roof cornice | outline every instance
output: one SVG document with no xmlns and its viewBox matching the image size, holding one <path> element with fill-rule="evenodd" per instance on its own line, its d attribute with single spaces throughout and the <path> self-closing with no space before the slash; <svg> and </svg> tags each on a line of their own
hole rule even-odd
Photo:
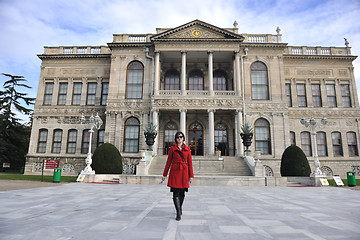
<svg viewBox="0 0 360 240">
<path fill-rule="evenodd" d="M 283 57 L 289 59 L 331 59 L 346 60 L 350 60 L 352 61 L 356 59 L 357 57 L 358 56 L 346 55 L 296 55 L 284 54 Z"/>
<path fill-rule="evenodd" d="M 109 54 L 42 54 L 36 55 L 41 59 L 58 59 L 75 58 L 109 58 L 111 55 L 111 53 L 107 53 Z"/>
</svg>

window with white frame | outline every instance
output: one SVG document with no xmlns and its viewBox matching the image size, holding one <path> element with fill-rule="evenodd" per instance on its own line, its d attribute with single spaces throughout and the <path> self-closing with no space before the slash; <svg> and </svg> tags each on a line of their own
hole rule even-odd
<svg viewBox="0 0 360 240">
<path fill-rule="evenodd" d="M 89 82 L 91 83 L 88 83 L 87 100 L 87 105 L 95 105 L 96 89 L 97 83 L 93 82 Z"/>
<path fill-rule="evenodd" d="M 291 89 L 291 85 L 292 84 L 289 83 L 285 84 L 285 88 L 287 100 L 288 107 L 292 107 L 292 102 Z"/>
<path fill-rule="evenodd" d="M 265 64 L 261 62 L 256 62 L 251 65 L 251 79 L 252 95 L 252 99 L 257 100 L 269 100 L 269 94 L 268 77 L 267 68 Z"/>
<path fill-rule="evenodd" d="M 306 94 L 305 84 L 298 84 L 296 85 L 297 87 L 297 95 L 298 103 L 298 107 L 307 107 L 307 103 Z"/>
<path fill-rule="evenodd" d="M 341 89 L 342 99 L 343 107 L 348 108 L 352 107 L 351 99 L 350 94 L 350 85 L 348 84 L 343 84 L 341 85 Z"/>
<path fill-rule="evenodd" d="M 333 155 L 336 156 L 343 156 L 343 149 L 342 144 L 341 133 L 339 132 L 332 132 L 332 139 L 333 151 Z"/>
<path fill-rule="evenodd" d="M 140 124 L 138 120 L 134 117 L 130 117 L 130 118 L 126 120 L 125 125 L 124 148 L 124 152 L 138 152 L 139 150 L 139 140 Z"/>
<path fill-rule="evenodd" d="M 317 144 L 318 156 L 328 156 L 327 145 L 326 137 L 326 133 L 324 132 L 317 132 Z"/>
<path fill-rule="evenodd" d="M 312 89 L 312 93 L 313 105 L 315 107 L 322 107 L 322 100 L 321 95 L 320 84 L 313 84 L 311 85 Z"/>
<path fill-rule="evenodd" d="M 98 130 L 98 136 L 97 147 L 101 146 L 103 143 L 104 145 L 105 131 L 104 129 L 100 129 L 102 130 Z"/>
<path fill-rule="evenodd" d="M 80 105 L 81 96 L 82 88 L 82 83 L 78 82 L 75 82 L 74 84 L 72 100 L 72 105 Z"/>
<path fill-rule="evenodd" d="M 43 104 L 46 105 L 51 105 L 52 101 L 53 91 L 54 83 L 45 83 L 45 89 L 44 100 Z"/>
<path fill-rule="evenodd" d="M 337 107 L 336 95 L 335 86 L 334 84 L 327 84 L 326 87 L 327 93 L 328 107 Z"/>
<path fill-rule="evenodd" d="M 59 87 L 58 104 L 59 105 L 64 105 L 66 104 L 66 100 L 67 94 L 68 83 L 60 83 Z"/>
<path fill-rule="evenodd" d="M 290 144 L 292 145 L 296 145 L 296 140 L 295 133 L 296 132 L 290 131 Z"/>
<path fill-rule="evenodd" d="M 90 134 L 89 129 L 85 129 L 84 131 L 83 129 L 82 144 L 81 153 L 88 153 L 90 140 Z"/>
<path fill-rule="evenodd" d="M 67 153 L 75 153 L 76 151 L 77 132 L 78 131 L 74 129 L 70 129 L 68 132 L 67 150 Z"/>
<path fill-rule="evenodd" d="M 48 134 L 48 130 L 46 129 L 40 129 L 39 132 L 38 143 L 38 147 L 37 152 L 40 153 L 44 153 L 46 152 L 47 138 Z"/>
<path fill-rule="evenodd" d="M 177 129 L 177 125 L 173 122 L 169 122 L 165 125 L 164 134 L 164 155 L 167 155 L 170 148 L 174 143 L 175 142 L 174 138 L 178 128 Z"/>
<path fill-rule="evenodd" d="M 64 132 L 60 129 L 55 129 L 53 135 L 53 140 L 52 153 L 60 153 L 61 149 L 62 136 L 62 132 Z"/>
<path fill-rule="evenodd" d="M 306 156 L 312 156 L 311 140 L 310 136 L 310 132 L 304 131 L 305 132 L 301 132 L 301 147 L 303 151 Z"/>
<path fill-rule="evenodd" d="M 270 129 L 270 125 L 268 121 L 264 119 L 258 119 L 255 123 L 255 148 L 256 150 L 260 150 L 262 154 L 271 154 L 271 148 Z"/>
<path fill-rule="evenodd" d="M 347 139 L 349 155 L 350 157 L 359 156 L 357 141 L 356 134 L 355 132 L 347 132 Z"/>
<path fill-rule="evenodd" d="M 109 83 L 107 82 L 103 82 L 102 85 L 101 101 L 101 105 L 106 105 L 106 104 L 108 97 L 109 87 Z"/>
<path fill-rule="evenodd" d="M 128 65 L 127 74 L 126 96 L 127 99 L 141 99 L 142 97 L 143 83 L 143 75 L 144 69 L 143 65 L 139 62 L 138 61 L 134 61 Z"/>
</svg>

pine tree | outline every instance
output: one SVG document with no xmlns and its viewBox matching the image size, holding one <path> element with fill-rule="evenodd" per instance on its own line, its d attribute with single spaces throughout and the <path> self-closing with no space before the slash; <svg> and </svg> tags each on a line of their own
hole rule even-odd
<svg viewBox="0 0 360 240">
<path fill-rule="evenodd" d="M 32 88 L 25 84 L 27 80 L 22 76 L 15 76 L 3 73 L 3 75 L 11 78 L 3 83 L 3 91 L 0 91 L 0 161 L 1 167 L 3 162 L 10 163 L 11 169 L 18 169 L 24 166 L 25 162 L 25 156 L 28 150 L 29 138 L 31 129 L 27 124 L 21 123 L 19 118 L 17 118 L 17 113 L 28 115 L 32 114 L 32 109 L 27 107 L 33 105 L 35 98 L 27 97 L 28 93 L 21 93 L 18 89 L 23 87 L 28 89 Z M 26 107 L 23 106 L 25 103 Z"/>
</svg>

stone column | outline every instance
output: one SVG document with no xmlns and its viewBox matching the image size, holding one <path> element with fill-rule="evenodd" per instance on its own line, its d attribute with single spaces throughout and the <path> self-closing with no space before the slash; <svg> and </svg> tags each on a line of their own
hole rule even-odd
<svg viewBox="0 0 360 240">
<path fill-rule="evenodd" d="M 211 109 L 208 110 L 209 126 L 209 136 L 208 134 L 209 140 L 208 139 L 209 144 L 208 147 L 209 147 L 208 151 L 208 155 L 213 156 L 215 152 L 215 148 L 214 133 L 214 114 L 215 110 Z"/>
<path fill-rule="evenodd" d="M 208 51 L 208 77 L 209 81 L 208 82 L 209 86 L 208 90 L 209 88 L 209 96 L 213 96 L 214 95 L 213 86 L 213 51 Z"/>
<path fill-rule="evenodd" d="M 239 156 L 243 156 L 244 151 L 243 148 L 242 140 L 240 136 L 240 131 L 242 123 L 242 112 L 240 110 L 236 110 L 236 116 L 235 123 L 236 121 L 235 130 L 235 135 L 236 151 L 236 155 Z"/>
<path fill-rule="evenodd" d="M 181 51 L 181 81 L 180 85 L 181 87 L 181 91 L 182 95 L 186 95 L 186 51 Z"/>
<path fill-rule="evenodd" d="M 157 96 L 159 95 L 159 91 L 160 75 L 160 51 L 155 51 L 155 71 L 154 88 L 154 95 Z"/>
<path fill-rule="evenodd" d="M 239 96 L 241 95 L 241 89 L 240 85 L 241 87 L 240 78 L 240 55 L 239 51 L 235 51 L 235 79 L 236 85 L 235 87 L 236 95 Z"/>
<path fill-rule="evenodd" d="M 179 110 L 180 114 L 180 131 L 184 133 L 186 136 L 186 109 L 181 109 Z M 186 137 L 188 137 L 187 135 Z"/>
<path fill-rule="evenodd" d="M 154 125 L 157 126 L 156 129 L 157 133 L 157 137 L 155 138 L 155 142 L 153 146 L 153 155 L 157 155 L 158 148 L 159 142 L 159 118 L 158 113 L 159 115 L 159 110 L 155 109 L 152 110 L 153 114 L 153 118 L 152 120 Z"/>
</svg>

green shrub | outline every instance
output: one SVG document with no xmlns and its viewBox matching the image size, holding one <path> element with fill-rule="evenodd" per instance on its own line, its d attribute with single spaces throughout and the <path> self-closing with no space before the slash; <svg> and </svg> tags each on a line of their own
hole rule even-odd
<svg viewBox="0 0 360 240">
<path fill-rule="evenodd" d="M 282 176 L 306 176 L 306 177 L 310 176 L 311 170 L 308 160 L 303 151 L 299 147 L 295 146 L 289 146 L 284 152 L 281 159 L 281 167 L 280 171 Z"/>
<path fill-rule="evenodd" d="M 93 162 L 91 166 L 95 171 L 96 173 L 101 174 L 121 174 L 122 172 L 122 158 L 120 153 L 117 148 L 113 145 L 109 143 L 105 143 L 96 149 L 93 155 Z"/>
</svg>

